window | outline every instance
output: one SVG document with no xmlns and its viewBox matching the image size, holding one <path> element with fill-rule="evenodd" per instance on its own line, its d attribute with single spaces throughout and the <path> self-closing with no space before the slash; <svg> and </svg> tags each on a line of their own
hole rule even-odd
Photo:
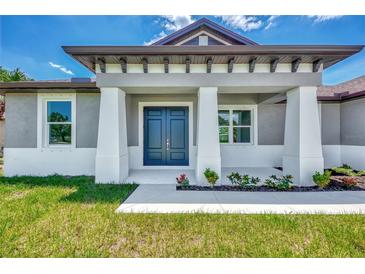
<svg viewBox="0 0 365 274">
<path fill-rule="evenodd" d="M 72 118 L 71 101 L 47 101 L 47 129 L 46 127 L 48 143 L 50 145 L 72 145 Z"/>
<path fill-rule="evenodd" d="M 233 144 L 254 144 L 253 135 L 253 108 L 248 107 L 238 106 L 227 107 L 221 106 L 218 112 L 219 136 L 220 143 Z"/>
<path fill-rule="evenodd" d="M 37 112 L 37 148 L 43 148 L 62 149 L 66 148 L 68 149 L 76 147 L 76 93 L 37 93 L 37 103 L 38 107 Z"/>
</svg>

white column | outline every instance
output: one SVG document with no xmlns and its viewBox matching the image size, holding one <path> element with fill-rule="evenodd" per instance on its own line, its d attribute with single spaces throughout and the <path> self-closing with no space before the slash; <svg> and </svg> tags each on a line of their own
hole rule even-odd
<svg viewBox="0 0 365 274">
<path fill-rule="evenodd" d="M 217 87 L 200 87 L 198 93 L 198 102 L 197 141 L 197 151 L 196 174 L 197 181 L 200 183 L 206 182 L 203 172 L 206 168 L 210 168 L 217 172 L 221 178 L 221 161 L 219 137 L 218 118 Z"/>
<path fill-rule="evenodd" d="M 123 183 L 123 180 L 127 178 L 129 170 L 128 161 L 127 131 L 126 122 L 126 115 L 125 92 L 118 88 L 100 88 L 101 95 L 99 119 L 98 137 L 96 159 L 95 181 L 98 183 Z"/>
<path fill-rule="evenodd" d="M 321 141 L 321 136 L 316 92 L 317 87 L 298 87 L 287 92 L 287 98 L 284 145 L 283 168 L 283 173 L 293 175 L 295 184 L 302 185 L 313 185 L 312 176 L 315 171 L 323 172 L 324 164 Z"/>
</svg>

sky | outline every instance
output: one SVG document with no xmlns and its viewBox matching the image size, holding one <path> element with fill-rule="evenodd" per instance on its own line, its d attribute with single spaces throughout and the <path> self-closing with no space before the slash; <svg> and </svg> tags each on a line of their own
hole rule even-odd
<svg viewBox="0 0 365 274">
<path fill-rule="evenodd" d="M 0 16 L 0 66 L 10 69 L 19 68 L 34 80 L 65 79 L 73 77 L 94 77 L 94 74 L 69 56 L 62 50 L 61 45 L 146 45 L 189 24 L 202 17 L 206 17 L 260 44 L 267 45 L 300 44 L 365 45 L 365 16 L 212 16 L 185 16 L 180 16 Z M 365 74 L 365 50 L 325 70 L 323 76 L 323 84 L 330 85 L 340 83 Z"/>
</svg>

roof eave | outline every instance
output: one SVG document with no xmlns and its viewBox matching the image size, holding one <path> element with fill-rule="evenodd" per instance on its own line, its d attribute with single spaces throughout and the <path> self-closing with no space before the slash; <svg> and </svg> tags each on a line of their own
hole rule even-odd
<svg viewBox="0 0 365 274">
<path fill-rule="evenodd" d="M 66 53 L 72 56 L 77 55 L 175 55 L 187 55 L 191 54 L 214 55 L 239 54 L 244 54 L 271 55 L 275 54 L 288 55 L 308 54 L 313 55 L 347 55 L 357 53 L 363 49 L 364 45 L 343 45 L 339 46 L 331 45 L 258 45 L 251 46 L 241 45 L 236 45 L 194 46 L 186 46 L 180 47 L 167 45 L 169 46 L 157 46 L 62 46 L 62 47 Z"/>
</svg>

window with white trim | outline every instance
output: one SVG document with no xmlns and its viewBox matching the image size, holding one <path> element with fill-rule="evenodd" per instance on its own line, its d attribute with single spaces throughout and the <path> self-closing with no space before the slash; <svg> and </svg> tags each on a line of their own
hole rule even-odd
<svg viewBox="0 0 365 274">
<path fill-rule="evenodd" d="M 73 119 L 72 114 L 72 100 L 47 100 L 46 105 L 47 110 L 46 111 L 46 141 L 49 146 L 68 146 L 72 145 L 72 123 Z"/>
<path fill-rule="evenodd" d="M 254 114 L 253 112 L 253 108 L 236 106 L 238 107 L 231 106 L 233 107 L 220 107 L 218 111 L 219 137 L 220 143 L 225 144 L 254 144 L 253 135 L 253 118 Z"/>
</svg>

